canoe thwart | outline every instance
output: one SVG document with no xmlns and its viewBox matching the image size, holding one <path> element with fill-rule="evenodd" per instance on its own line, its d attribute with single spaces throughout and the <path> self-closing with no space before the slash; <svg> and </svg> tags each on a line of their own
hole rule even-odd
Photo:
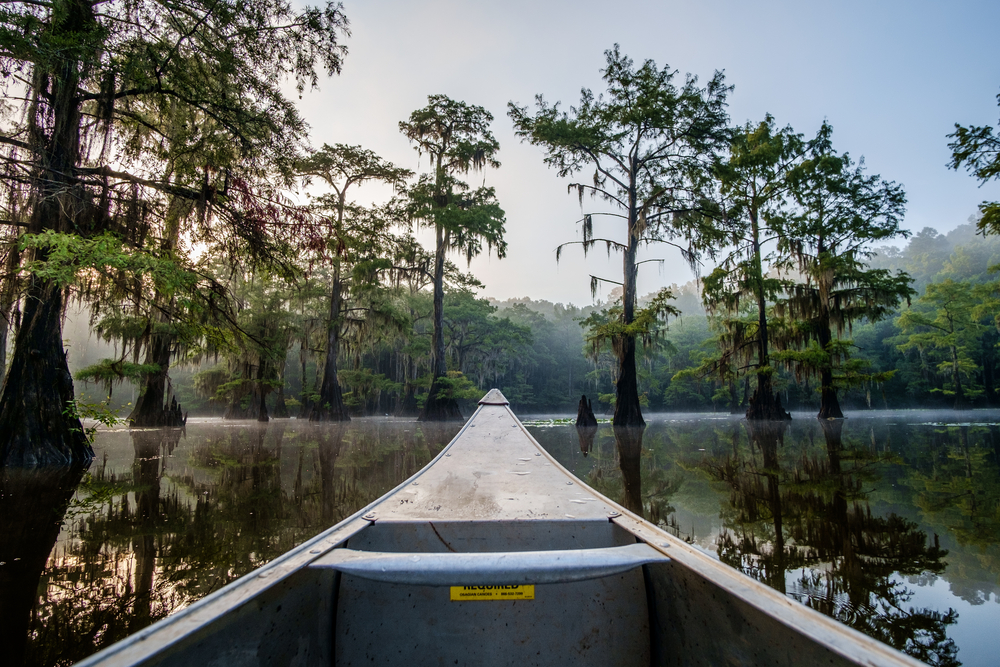
<svg viewBox="0 0 1000 667">
<path fill-rule="evenodd" d="M 622 573 L 646 564 L 666 562 L 670 559 L 643 542 L 625 546 L 569 550 L 471 553 L 392 553 L 336 549 L 311 563 L 313 568 L 330 568 L 365 579 L 387 583 L 432 586 L 463 586 L 566 583 L 599 578 Z"/>
</svg>

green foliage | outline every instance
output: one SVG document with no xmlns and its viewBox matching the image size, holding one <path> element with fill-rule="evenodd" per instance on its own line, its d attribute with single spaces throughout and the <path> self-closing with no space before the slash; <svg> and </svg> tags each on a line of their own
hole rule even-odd
<svg viewBox="0 0 1000 667">
<path fill-rule="evenodd" d="M 481 398 L 484 392 L 475 385 L 472 381 L 459 371 L 449 371 L 446 376 L 438 378 L 437 381 L 439 388 L 437 398 L 441 400 L 454 399 L 477 399 Z"/>
<path fill-rule="evenodd" d="M 128 245 L 117 234 L 105 233 L 89 238 L 49 230 L 38 234 L 25 234 L 20 237 L 20 250 L 31 249 L 45 250 L 40 256 L 45 258 L 27 261 L 24 268 L 41 278 L 53 281 L 64 287 L 77 284 L 91 271 L 103 274 L 127 274 L 140 277 L 147 282 L 146 288 L 156 290 L 169 297 L 192 290 L 201 281 L 201 276 L 185 267 L 173 257 L 160 257 Z"/>
<path fill-rule="evenodd" d="M 981 184 L 1000 177 L 1000 136 L 993 135 L 993 128 L 988 126 L 963 126 L 956 123 L 955 132 L 947 136 L 953 141 L 947 145 L 953 151 L 949 167 L 956 170 L 964 166 Z M 1000 202 L 992 201 L 985 201 L 980 204 L 980 217 L 977 223 L 978 228 L 981 232 L 991 234 L 1000 234 Z"/>
<path fill-rule="evenodd" d="M 964 406 L 965 401 L 982 394 L 982 388 L 974 382 L 979 366 L 973 356 L 978 349 L 980 338 L 987 328 L 981 317 L 982 296 L 969 283 L 957 282 L 948 279 L 940 283 L 932 283 L 914 305 L 902 313 L 895 321 L 902 331 L 897 347 L 902 352 L 916 352 L 927 371 L 940 374 L 950 381 L 951 387 L 932 388 L 931 392 L 940 392 L 947 396 L 955 396 L 956 406 Z"/>
<path fill-rule="evenodd" d="M 348 390 L 343 397 L 345 404 L 354 409 L 362 409 L 381 393 L 398 393 L 403 387 L 403 383 L 393 381 L 382 374 L 378 374 L 367 368 L 355 370 L 342 370 L 337 374 L 342 383 Z"/>
<path fill-rule="evenodd" d="M 829 389 L 877 379 L 865 376 L 857 363 L 846 372 L 842 367 L 850 357 L 852 346 L 842 338 L 858 320 L 876 321 L 892 315 L 901 302 L 914 295 L 908 274 L 869 267 L 865 261 L 872 255 L 871 243 L 909 235 L 899 227 L 904 211 L 906 196 L 899 185 L 865 173 L 863 164 L 855 164 L 848 154 L 836 154 L 831 143 L 832 128 L 825 123 L 809 146 L 807 157 L 789 174 L 790 191 L 798 208 L 782 222 L 778 248 L 782 255 L 777 267 L 789 274 L 796 273 L 800 276 L 787 287 L 787 295 L 776 303 L 775 313 L 786 320 L 776 343 L 787 352 L 781 359 L 794 367 L 798 377 L 810 374 L 820 377 L 823 386 Z"/>
<path fill-rule="evenodd" d="M 648 60 L 638 67 L 617 46 L 605 52 L 606 66 L 602 73 L 607 86 L 607 94 L 596 96 L 588 89 L 582 90 L 579 104 L 565 113 L 538 94 L 534 116 L 511 101 L 507 107 L 518 137 L 546 150 L 545 162 L 565 178 L 593 170 L 588 182 L 570 182 L 568 191 L 576 191 L 582 207 L 585 194 L 601 202 L 611 210 L 585 211 L 582 221 L 583 241 L 561 244 L 557 249 L 556 260 L 565 246 L 580 244 L 585 254 L 598 243 L 625 256 L 621 282 L 591 276 L 591 291 L 595 294 L 600 281 L 622 285 L 621 324 L 600 330 L 598 338 L 612 340 L 619 365 L 619 390 L 629 397 L 617 403 L 615 423 L 621 425 L 643 422 L 636 403 L 635 336 L 650 330 L 647 322 L 632 330 L 637 298 L 638 249 L 642 246 L 666 244 L 676 247 L 693 266 L 701 252 L 713 253 L 722 236 L 704 215 L 715 208 L 708 195 L 711 188 L 710 166 L 725 140 L 727 85 L 718 71 L 703 89 L 690 74 L 682 86 L 674 85 L 675 71 Z M 595 215 L 623 222 L 617 238 L 595 236 L 593 226 Z"/>
<path fill-rule="evenodd" d="M 715 268 L 703 281 L 702 297 L 708 311 L 718 316 L 720 354 L 706 364 L 705 370 L 729 382 L 736 381 L 735 368 L 748 368 L 759 380 L 770 377 L 770 346 L 767 305 L 779 297 L 788 286 L 788 280 L 768 273 L 769 250 L 782 234 L 781 225 L 788 212 L 791 185 L 788 176 L 803 159 L 806 143 L 789 127 L 778 129 L 770 115 L 756 126 L 749 123 L 733 132 L 730 142 L 728 160 L 715 162 L 714 173 L 719 182 L 723 205 L 717 215 L 717 224 L 730 248 Z"/>
<path fill-rule="evenodd" d="M 78 421 L 87 420 L 92 420 L 99 424 L 109 428 L 126 423 L 125 419 L 118 416 L 116 412 L 110 409 L 108 400 L 96 403 L 88 403 L 78 399 L 67 403 L 63 410 L 63 414 Z M 99 427 L 96 425 L 83 428 L 83 433 L 90 442 L 94 441 Z"/>
<path fill-rule="evenodd" d="M 473 189 L 455 175 L 501 166 L 495 155 L 499 152 L 499 144 L 489 128 L 494 118 L 485 108 L 450 99 L 443 95 L 429 95 L 427 106 L 413 112 L 407 121 L 399 122 L 399 129 L 421 155 L 428 155 L 434 173 L 421 175 L 417 182 L 407 189 L 405 210 L 410 220 L 436 230 L 438 250 L 459 250 L 469 260 L 481 253 L 483 242 L 501 258 L 506 254 L 506 243 L 503 238 L 505 219 L 492 188 L 483 186 Z"/>
<path fill-rule="evenodd" d="M 658 343 L 664 344 L 670 349 L 669 342 L 663 343 L 662 338 L 669 316 L 680 316 L 680 310 L 667 302 L 674 298 L 670 288 L 663 288 L 644 306 L 636 310 L 634 318 L 629 324 L 624 321 L 622 305 L 618 304 L 602 311 L 593 313 L 581 321 L 581 326 L 586 330 L 586 341 L 590 344 L 592 356 L 596 357 L 604 345 L 610 344 L 616 353 L 626 338 L 639 339 L 647 349 Z"/>
<path fill-rule="evenodd" d="M 138 381 L 149 375 L 153 375 L 161 371 L 160 367 L 155 364 L 139 364 L 117 359 L 102 359 L 99 363 L 82 368 L 74 374 L 75 379 L 87 382 L 93 382 L 105 387 L 110 391 L 111 386 L 125 380 Z"/>
</svg>

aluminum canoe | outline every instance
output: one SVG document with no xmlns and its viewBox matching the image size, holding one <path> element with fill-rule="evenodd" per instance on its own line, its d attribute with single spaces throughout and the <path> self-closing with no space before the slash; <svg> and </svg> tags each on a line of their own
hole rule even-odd
<svg viewBox="0 0 1000 667">
<path fill-rule="evenodd" d="M 80 667 L 143 666 L 222 666 L 471 665 L 498 666 L 823 665 L 913 666 L 921 663 L 788 598 L 676 538 L 586 486 L 549 456 L 516 418 L 502 394 L 494 388 L 449 445 L 416 475 L 348 519 L 219 591 L 83 661 Z"/>
</svg>

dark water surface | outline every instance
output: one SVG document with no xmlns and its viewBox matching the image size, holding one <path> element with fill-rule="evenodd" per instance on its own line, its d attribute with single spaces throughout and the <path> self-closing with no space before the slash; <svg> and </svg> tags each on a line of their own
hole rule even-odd
<svg viewBox="0 0 1000 667">
<path fill-rule="evenodd" d="M 593 487 L 735 567 L 794 598 L 932 664 L 996 665 L 994 642 L 1000 616 L 1000 414 L 904 412 L 856 415 L 844 421 L 822 423 L 802 414 L 786 427 L 762 428 L 720 415 L 654 415 L 643 434 L 616 432 L 608 425 L 583 434 L 570 424 L 526 420 L 532 433 L 560 462 Z M 27 665 L 70 664 L 185 606 L 263 564 L 371 502 L 425 465 L 460 428 L 388 419 L 362 419 L 343 426 L 319 426 L 293 420 L 265 424 L 191 420 L 186 429 L 100 432 L 94 446 L 98 458 L 86 473 L 0 473 L 0 637 L 6 658 L 23 655 Z"/>
</svg>

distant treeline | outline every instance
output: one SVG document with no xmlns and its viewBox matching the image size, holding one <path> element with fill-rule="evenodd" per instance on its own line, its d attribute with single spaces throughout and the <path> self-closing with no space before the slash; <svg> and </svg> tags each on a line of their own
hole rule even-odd
<svg viewBox="0 0 1000 667">
<path fill-rule="evenodd" d="M 955 358 L 964 404 L 969 407 L 999 406 L 996 314 L 979 294 L 995 288 L 996 274 L 989 269 L 1000 262 L 1000 237 L 978 235 L 972 222 L 943 235 L 928 227 L 911 237 L 903 247 L 880 246 L 870 261 L 871 267 L 907 272 L 917 294 L 893 316 L 874 323 L 861 322 L 845 335 L 854 347 L 853 359 L 867 365 L 865 376 L 892 375 L 843 387 L 841 401 L 846 409 L 921 407 L 954 407 L 956 400 Z M 462 380 L 468 399 L 497 386 L 521 413 L 573 412 L 582 393 L 599 399 L 594 408 L 610 414 L 614 397 L 614 360 L 610 351 L 586 343 L 587 319 L 607 307 L 608 303 L 579 307 L 526 298 L 497 301 L 479 297 L 471 287 L 457 287 L 445 291 L 445 332 L 449 370 Z M 718 323 L 704 311 L 696 281 L 672 289 L 680 316 L 670 321 L 661 338 L 649 346 L 639 362 L 639 385 L 644 408 L 653 411 L 743 411 L 751 385 L 744 378 L 734 397 L 727 383 L 700 370 L 717 352 Z M 419 370 L 430 349 L 430 293 L 417 291 L 397 295 L 400 318 L 395 326 L 359 331 L 360 338 L 348 340 L 340 371 L 345 402 L 354 414 L 412 414 L 420 404 L 427 372 Z M 298 416 L 314 397 L 322 375 L 321 300 L 305 298 L 285 300 L 288 332 L 274 338 L 285 346 L 282 372 L 273 379 L 268 401 L 270 416 Z M 172 389 L 184 410 L 196 415 L 247 416 L 248 396 L 234 380 L 233 360 L 220 356 L 178 366 L 172 372 Z M 819 407 L 818 384 L 779 365 L 775 382 L 788 409 L 810 411 Z M 98 354 L 77 343 L 70 359 L 75 367 L 85 366 Z M 115 405 L 125 405 L 136 392 L 115 390 Z M 93 385 L 79 388 L 90 397 L 96 396 Z M 246 308 L 248 322 L 253 320 L 251 307 Z M 939 321 L 954 325 L 946 331 Z M 398 323 L 411 323 L 404 331 Z"/>
</svg>

